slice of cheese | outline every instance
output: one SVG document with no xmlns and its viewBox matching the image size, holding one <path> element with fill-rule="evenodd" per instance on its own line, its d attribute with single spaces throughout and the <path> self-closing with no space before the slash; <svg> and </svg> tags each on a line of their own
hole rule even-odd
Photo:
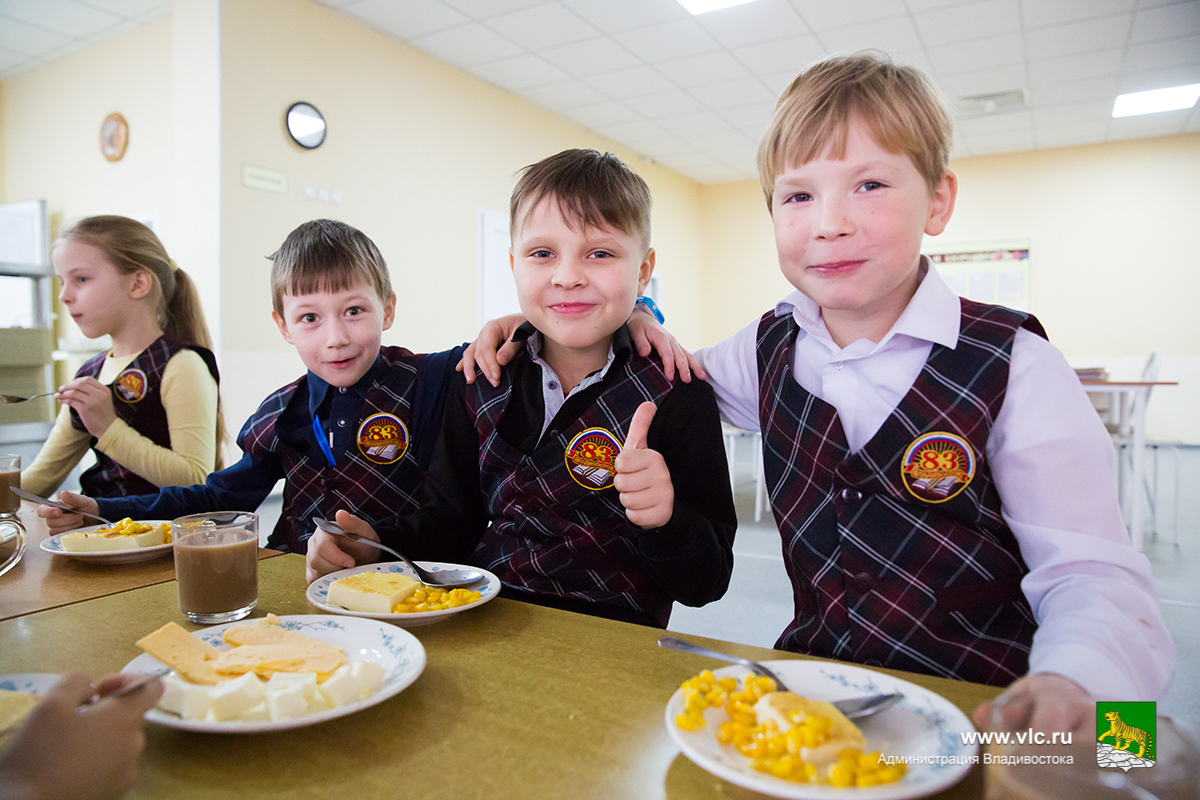
<svg viewBox="0 0 1200 800">
<path fill-rule="evenodd" d="M 221 655 L 220 651 L 189 633 L 176 623 L 170 622 L 135 643 L 147 653 L 170 667 L 193 683 L 214 685 L 224 677 L 219 675 L 214 668 L 214 662 Z"/>
<path fill-rule="evenodd" d="M 834 706 L 827 702 L 808 700 L 790 692 L 777 691 L 766 694 L 758 700 L 754 707 L 757 722 L 761 725 L 770 719 L 780 732 L 785 732 L 800 724 L 807 713 L 827 717 L 833 721 L 828 740 L 815 748 L 800 748 L 800 756 L 805 761 L 820 766 L 835 762 L 843 749 L 850 748 L 865 752 L 867 740 L 860 730 Z"/>
<path fill-rule="evenodd" d="M 348 610 L 366 613 L 390 613 L 394 607 L 409 597 L 421 584 L 412 578 L 394 573 L 362 572 L 333 582 L 329 587 L 328 602 Z"/>
<path fill-rule="evenodd" d="M 318 679 L 323 674 L 332 672 L 348 662 L 342 650 L 314 641 L 312 645 L 284 644 L 243 645 L 221 653 L 212 664 L 216 672 L 224 677 L 246 673 L 252 671 L 268 679 L 274 672 L 313 672 L 318 674 Z"/>
<path fill-rule="evenodd" d="M 41 699 L 40 695 L 27 692 L 4 690 L 0 690 L 0 734 L 10 728 L 20 725 L 33 708 Z"/>
</svg>

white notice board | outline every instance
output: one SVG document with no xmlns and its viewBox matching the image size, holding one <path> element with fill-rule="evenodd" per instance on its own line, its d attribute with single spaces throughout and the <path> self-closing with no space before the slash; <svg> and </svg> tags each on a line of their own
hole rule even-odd
<svg viewBox="0 0 1200 800">
<path fill-rule="evenodd" d="M 922 249 L 950 288 L 958 295 L 980 302 L 1002 305 L 1024 311 L 1030 311 L 1031 292 L 1030 287 L 1031 274 L 1030 245 L 1029 240 L 1009 240 L 974 243 L 946 243 L 927 240 Z"/>
<path fill-rule="evenodd" d="M 0 264 L 40 268 L 49 273 L 49 246 L 48 223 L 44 199 L 0 204 Z"/>
<path fill-rule="evenodd" d="M 509 259 L 510 240 L 509 229 L 509 217 L 507 212 L 488 209 L 479 209 L 479 320 L 480 328 L 486 322 L 501 316 L 520 312 L 517 296 Z"/>
</svg>

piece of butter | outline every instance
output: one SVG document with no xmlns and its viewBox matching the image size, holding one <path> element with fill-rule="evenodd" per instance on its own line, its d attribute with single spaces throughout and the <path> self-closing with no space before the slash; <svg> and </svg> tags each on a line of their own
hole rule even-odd
<svg viewBox="0 0 1200 800">
<path fill-rule="evenodd" d="M 158 703 L 158 707 L 188 720 L 204 720 L 207 716 L 212 703 L 211 687 L 190 682 L 172 672 L 162 679 L 164 689 L 163 694 Z"/>
<path fill-rule="evenodd" d="M 421 584 L 410 577 L 394 573 L 362 572 L 333 582 L 329 588 L 327 603 L 353 611 L 384 614 L 391 613 L 393 607 L 407 599 Z"/>
<path fill-rule="evenodd" d="M 785 732 L 799 724 L 808 713 L 830 718 L 832 722 L 829 738 L 816 748 L 800 748 L 800 756 L 804 761 L 820 766 L 836 762 L 839 752 L 848 748 L 866 751 L 867 740 L 860 730 L 834 706 L 827 702 L 807 700 L 791 692 L 776 691 L 762 696 L 754 706 L 757 724 L 764 725 L 768 720 L 774 723 L 778 731 Z"/>
<path fill-rule="evenodd" d="M 362 685 L 352 674 L 350 665 L 346 665 L 337 669 L 327 680 L 320 685 L 320 691 L 329 701 L 333 707 L 339 707 L 359 700 L 362 693 Z"/>
<path fill-rule="evenodd" d="M 363 687 L 364 694 L 368 694 L 377 690 L 382 683 L 386 674 L 384 667 L 369 661 L 355 661 L 350 664 L 351 673 Z"/>
<path fill-rule="evenodd" d="M 310 710 L 322 710 L 330 707 L 318 688 L 317 675 L 311 672 L 303 673 L 275 672 L 266 683 L 267 688 L 290 686 L 301 686 Z"/>
<path fill-rule="evenodd" d="M 262 700 L 264 689 L 262 682 L 252 673 L 247 673 L 233 680 L 223 681 L 212 690 L 212 710 L 214 719 L 218 721 L 228 721 L 240 719 L 248 711 Z"/>
<path fill-rule="evenodd" d="M 305 697 L 304 688 L 299 685 L 282 685 L 268 689 L 264 693 L 268 714 L 271 721 L 277 722 L 301 717 L 308 712 L 308 703 Z"/>
</svg>

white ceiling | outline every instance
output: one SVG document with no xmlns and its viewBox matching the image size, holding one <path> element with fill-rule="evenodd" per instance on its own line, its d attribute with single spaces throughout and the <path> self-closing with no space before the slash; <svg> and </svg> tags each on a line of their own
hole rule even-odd
<svg viewBox="0 0 1200 800">
<path fill-rule="evenodd" d="M 1027 109 L 959 121 L 954 156 L 968 156 L 1200 130 L 1200 108 L 1120 119 L 1110 118 L 1116 94 L 1200 82 L 1200 0 L 763 0 L 695 17 L 672 0 L 319 0 L 343 14 L 573 120 L 702 183 L 754 178 L 754 152 L 778 94 L 806 64 L 831 53 L 875 47 L 928 72 L 950 98 L 1019 89 L 1024 91 Z M 170 3 L 157 0 L 0 0 L 0 79 L 169 12 Z"/>
</svg>

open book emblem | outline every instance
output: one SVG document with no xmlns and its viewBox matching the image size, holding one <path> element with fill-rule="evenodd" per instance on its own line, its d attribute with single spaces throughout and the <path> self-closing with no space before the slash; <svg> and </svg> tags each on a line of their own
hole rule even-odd
<svg viewBox="0 0 1200 800">
<path fill-rule="evenodd" d="M 946 502 L 961 493 L 973 479 L 976 463 L 974 453 L 966 440 L 954 434 L 945 432 L 926 433 L 917 438 L 907 449 L 902 460 L 901 477 L 910 494 L 919 500 L 930 503 Z"/>
<path fill-rule="evenodd" d="M 615 474 L 615 460 L 621 451 L 621 447 L 615 436 L 610 432 L 602 428 L 589 428 L 576 435 L 569 443 L 565 451 L 565 462 L 570 475 L 575 482 L 587 489 L 597 491 L 612 487 Z"/>
<path fill-rule="evenodd" d="M 377 464 L 391 464 L 403 457 L 409 446 L 409 434 L 405 425 L 398 417 L 387 413 L 377 413 L 364 420 L 357 433 L 358 448 L 364 457 Z"/>
<path fill-rule="evenodd" d="M 131 368 L 123 371 L 117 376 L 112 385 L 118 398 L 127 403 L 136 403 L 145 397 L 147 390 L 147 377 L 141 369 Z"/>
</svg>

